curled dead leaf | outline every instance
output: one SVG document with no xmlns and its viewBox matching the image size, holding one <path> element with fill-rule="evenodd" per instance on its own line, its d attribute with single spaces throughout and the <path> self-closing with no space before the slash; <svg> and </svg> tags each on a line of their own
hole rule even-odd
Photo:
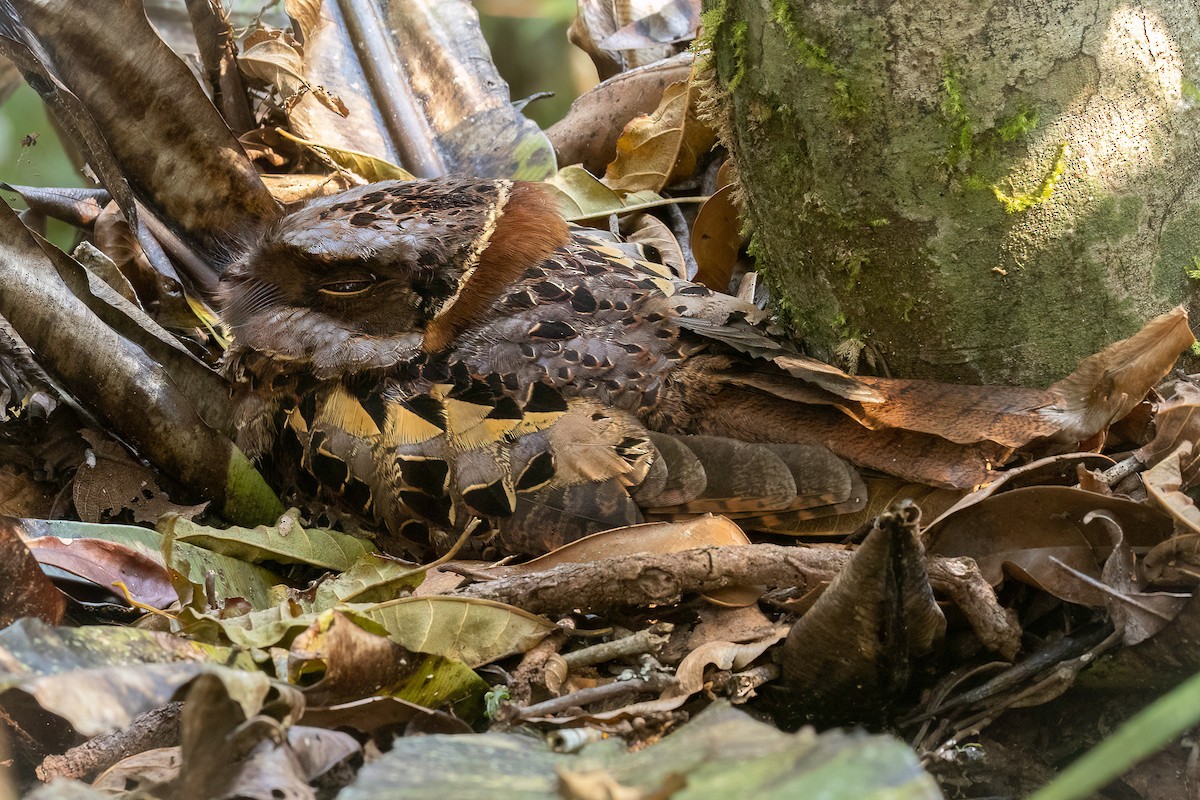
<svg viewBox="0 0 1200 800">
<path fill-rule="evenodd" d="M 1195 445 L 1192 441 L 1184 441 L 1169 455 L 1162 459 L 1152 468 L 1143 474 L 1143 482 L 1153 503 L 1170 515 L 1178 531 L 1190 533 L 1200 533 L 1200 509 L 1192 499 L 1183 490 L 1185 464 L 1191 465 L 1195 459 L 1194 455 Z"/>
<path fill-rule="evenodd" d="M 576 99 L 563 119 L 549 128 L 547 132 L 561 165 L 580 164 L 591 173 L 600 174 L 615 155 L 617 141 L 625 125 L 634 117 L 654 111 L 667 85 L 687 79 L 691 71 L 693 56 L 689 51 L 620 73 L 592 88 Z"/>
<path fill-rule="evenodd" d="M 1149 467 L 1154 467 L 1177 451 L 1178 447 L 1185 442 L 1200 443 L 1200 388 L 1191 382 L 1181 381 L 1176 386 L 1173 396 L 1159 403 L 1154 414 L 1155 435 L 1153 440 L 1135 452 L 1136 456 Z M 1180 488 L 1187 489 L 1194 485 L 1200 476 L 1200 454 L 1193 449 L 1191 456 L 1180 464 Z"/>
<path fill-rule="evenodd" d="M 1057 427 L 1054 438 L 1057 442 L 1077 442 L 1087 440 L 1127 414 L 1141 401 L 1155 384 L 1169 373 L 1179 356 L 1196 341 L 1189 328 L 1187 311 L 1182 305 L 1153 319 L 1133 336 L 1114 343 L 1084 360 L 1071 375 L 1051 386 L 1049 391 L 1057 398 L 1055 404 L 1040 413 Z"/>
<path fill-rule="evenodd" d="M 1100 579 L 1101 565 L 1113 549 L 1105 530 L 1083 522 L 1089 513 L 1102 510 L 1112 515 L 1126 532 L 1131 547 L 1150 547 L 1171 536 L 1171 520 L 1157 510 L 1140 503 L 1065 486 L 1029 486 L 986 496 L 977 502 L 964 501 L 941 517 L 927 532 L 930 554 L 973 557 L 982 574 L 993 585 L 999 584 L 1006 574 L 1069 602 L 1093 606 L 1103 606 L 1104 593 L 1055 564 L 1054 559 L 1089 578 Z"/>
<path fill-rule="evenodd" d="M 715 142 L 715 132 L 699 118 L 696 107 L 699 93 L 692 80 L 671 84 L 665 89 L 657 109 L 652 114 L 636 117 L 628 122 L 616 144 L 616 156 L 606 169 L 604 183 L 614 189 L 627 192 L 648 190 L 658 192 L 674 181 L 691 175 L 695 171 L 697 160 L 711 149 Z"/>
<path fill-rule="evenodd" d="M 684 279 L 688 279 L 688 270 L 683 250 L 671 229 L 663 222 L 652 214 L 643 213 L 634 215 L 623 222 L 622 232 L 627 241 L 635 242 L 647 250 L 647 257 L 653 261 L 659 261 L 669 267 L 674 275 Z"/>
<path fill-rule="evenodd" d="M 871 715 L 882 716 L 893 698 L 908 687 L 917 658 L 929 654 L 945 634 L 946 620 L 933 595 L 918 532 L 919 512 L 913 504 L 901 503 L 881 516 L 851 560 L 791 630 L 781 652 L 784 678 L 794 693 L 794 711 L 803 718 L 868 719 Z"/>
</svg>

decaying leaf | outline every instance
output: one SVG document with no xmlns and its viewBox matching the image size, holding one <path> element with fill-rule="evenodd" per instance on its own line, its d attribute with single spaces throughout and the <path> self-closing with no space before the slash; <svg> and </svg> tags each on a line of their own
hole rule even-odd
<svg viewBox="0 0 1200 800">
<path fill-rule="evenodd" d="M 166 608 L 179 600 L 167 573 L 162 563 L 132 547 L 98 539 L 62 539 L 55 537 L 41 537 L 27 541 L 27 545 L 39 563 L 59 568 L 91 582 L 106 592 L 121 595 L 118 583 L 124 586 L 130 598 L 143 605 L 159 609 Z"/>
<path fill-rule="evenodd" d="M 0 515 L 19 517 L 42 517 L 49 513 L 53 499 L 53 485 L 36 480 L 31 474 L 4 463 L 0 468 Z"/>
<path fill-rule="evenodd" d="M 850 562 L 793 627 L 781 652 L 785 680 L 795 693 L 792 703 L 796 714 L 805 719 L 882 717 L 888 704 L 908 686 L 917 659 L 930 653 L 945 634 L 946 621 L 933 596 L 916 527 L 920 514 L 914 505 L 903 503 L 881 516 Z"/>
<path fill-rule="evenodd" d="M 1182 305 L 1151 320 L 1134 336 L 1114 343 L 1084 360 L 1071 375 L 1049 387 L 1057 402 L 1041 412 L 1058 428 L 1053 435 L 1055 441 L 1067 443 L 1085 441 L 1126 415 L 1144 398 L 1151 387 L 1168 374 L 1178 357 L 1196 341 L 1188 325 L 1188 313 Z"/>
<path fill-rule="evenodd" d="M 251 562 L 272 561 L 283 563 L 298 563 L 340 571 L 348 569 L 364 554 L 376 549 L 368 541 L 340 532 L 324 529 L 303 527 L 299 520 L 299 510 L 292 509 L 271 526 L 262 525 L 251 529 L 234 527 L 225 529 L 217 529 L 192 523 L 185 519 L 174 517 L 167 519 L 160 528 L 164 533 L 168 531 L 178 541 L 197 545 Z"/>
<path fill-rule="evenodd" d="M 752 663 L 770 647 L 787 636 L 788 632 L 786 628 L 778 628 L 759 639 L 748 643 L 739 643 L 715 641 L 706 643 L 689 653 L 679 664 L 676 673 L 678 684 L 667 692 L 666 696 L 671 697 L 694 694 L 704 687 L 704 671 L 710 665 L 715 665 L 719 669 L 727 670 L 744 668 Z"/>
<path fill-rule="evenodd" d="M 599 42 L 599 46 L 606 50 L 633 50 L 684 41 L 694 38 L 700 19 L 701 3 L 697 0 L 669 0 L 655 12 L 634 20 Z"/>
<path fill-rule="evenodd" d="M 351 618 L 335 610 L 320 615 L 308 628 L 293 639 L 288 651 L 288 674 L 290 682 L 304 686 L 306 703 L 325 706 L 378 694 L 390 694 L 390 689 L 397 687 L 420 667 L 425 659 L 400 646 L 386 636 L 365 629 Z"/>
<path fill-rule="evenodd" d="M 1141 402 L 1156 382 L 1168 373 L 1181 353 L 1194 342 L 1183 307 L 1179 307 L 1150 321 L 1137 335 L 1117 342 L 1085 360 L 1073 374 L 1046 390 L 1012 387 L 950 385 L 929 381 L 852 376 L 814 359 L 788 354 L 771 359 L 803 384 L 757 373 L 733 376 L 728 382 L 798 402 L 788 411 L 789 421 L 840 455 L 896 476 L 946 487 L 969 488 L 997 477 L 992 469 L 1006 462 L 1016 448 L 1036 447 L 1039 442 L 1076 443 L 1089 440 Z M 830 405 L 862 427 L 858 430 L 822 413 L 819 405 Z"/>
<path fill-rule="evenodd" d="M 809 730 L 788 735 L 722 703 L 704 711 L 676 733 L 639 751 L 627 752 L 601 744 L 576 755 L 557 754 L 520 736 L 492 733 L 469 737 L 412 737 L 399 740 L 392 750 L 363 770 L 355 784 L 342 792 L 344 800 L 371 800 L 394 795 L 397 786 L 404 786 L 405 797 L 415 800 L 503 795 L 519 784 L 529 798 L 563 798 L 558 766 L 578 771 L 603 767 L 619 786 L 653 791 L 673 784 L 667 780 L 671 774 L 686 776 L 686 794 L 702 797 L 730 796 L 810 797 L 833 796 L 871 800 L 895 799 L 928 800 L 941 796 L 932 779 L 921 771 L 910 750 L 884 737 L 834 731 L 818 735 Z"/>
<path fill-rule="evenodd" d="M 1176 452 L 1177 448 L 1185 442 L 1200 443 L 1200 387 L 1188 381 L 1181 381 L 1176 384 L 1174 395 L 1159 403 L 1154 413 L 1155 435 L 1153 440 L 1137 450 L 1135 455 L 1149 467 L 1153 467 Z M 1200 455 L 1193 450 L 1192 456 L 1185 462 L 1180 463 L 1180 488 L 1187 489 L 1194 485 L 1200 474 Z"/>
<path fill-rule="evenodd" d="M 172 503 L 160 487 L 152 470 L 132 460 L 123 448 L 95 431 L 85 430 L 81 433 L 91 446 L 86 462 L 78 468 L 72 486 L 72 491 L 76 509 L 82 521 L 95 523 L 113 519 L 126 511 L 130 511 L 135 522 L 156 523 L 163 515 L 170 514 L 190 518 L 202 512 L 209 503 L 187 506 Z"/>
<path fill-rule="evenodd" d="M 243 45 L 242 55 L 238 57 L 239 67 L 247 77 L 259 80 L 275 89 L 283 99 L 286 106 L 291 106 L 301 95 L 310 94 L 326 108 L 345 118 L 350 112 L 340 98 L 321 87 L 309 83 L 304 77 L 304 64 L 303 47 L 285 32 L 260 28 L 248 36 Z"/>
<path fill-rule="evenodd" d="M 50 61 L 42 66 L 77 97 L 79 108 L 63 108 L 64 97 L 52 89 L 55 80 L 44 84 L 50 102 L 72 133 L 79 133 L 84 120 L 97 129 L 88 158 L 131 221 L 136 218 L 128 186 L 135 186 L 148 206 L 202 247 L 212 246 L 230 230 L 245 230 L 274 219 L 279 211 L 218 113 L 182 61 L 154 33 L 140 5 L 115 3 L 79 5 L 66 0 L 38 3 L 21 1 L 14 8 L 26 40 L 37 43 L 28 53 Z M 44 46 L 41 42 L 72 41 L 72 47 Z"/>
<path fill-rule="evenodd" d="M 386 629 L 390 638 L 408 650 L 461 660 L 471 666 L 479 666 L 513 653 L 527 651 L 554 628 L 548 620 L 502 603 L 466 598 L 435 598 L 406 598 L 361 609 L 363 613 Z"/>
<path fill-rule="evenodd" d="M 1183 587 L 1194 586 L 1200 578 L 1200 534 L 1186 533 L 1176 535 L 1154 547 L 1146 554 L 1141 563 L 1141 568 L 1147 582 L 1151 584 Z"/>
<path fill-rule="evenodd" d="M 320 13 L 323 0 L 284 0 L 284 7 L 286 12 L 298 28 L 301 42 L 306 42 L 310 40 L 320 22 Z"/>
<path fill-rule="evenodd" d="M 1135 645 L 1155 635 L 1180 612 L 1191 595 L 1144 591 L 1133 551 L 1125 537 L 1121 525 L 1107 512 L 1100 511 L 1086 516 L 1083 523 L 1102 524 L 1108 529 L 1113 550 L 1104 563 L 1100 582 L 1106 589 L 1105 606 L 1114 625 L 1126 645 Z"/>
<path fill-rule="evenodd" d="M 1180 443 L 1177 448 L 1161 460 L 1143 475 L 1144 484 L 1153 502 L 1170 516 L 1179 531 L 1194 534 L 1200 533 L 1200 510 L 1190 496 L 1183 492 L 1184 473 L 1185 465 L 1192 465 L 1195 460 L 1193 453 L 1197 444 L 1189 440 Z"/>
<path fill-rule="evenodd" d="M 253 660 L 246 653 L 189 641 L 163 633 L 111 626 L 87 626 L 76 628 L 53 628 L 34 619 L 23 619 L 0 632 L 0 655 L 7 667 L 2 684 L 65 721 L 83 736 L 92 736 L 126 726 L 135 716 L 170 700 L 175 691 L 199 673 L 215 669 L 218 663 L 241 675 L 243 683 L 262 685 L 270 682 L 264 674 L 253 672 Z M 16 697 L 6 695 L 0 703 L 9 714 L 19 711 L 20 718 L 28 718 L 30 710 Z M 51 734 L 55 725 L 42 714 L 39 726 L 26 729 Z"/>
<path fill-rule="evenodd" d="M 687 280 L 689 272 L 683 250 L 669 227 L 656 217 L 648 213 L 635 214 L 623 222 L 622 232 L 627 241 L 636 243 L 645 249 L 649 260 L 660 262 L 669 267 L 674 275 Z"/>
<path fill-rule="evenodd" d="M 350 188 L 355 185 L 347 174 L 337 173 L 331 175 L 319 174 L 305 174 L 297 173 L 284 175 L 263 175 L 264 182 L 275 199 L 284 204 L 289 205 L 316 198 L 333 195 Z"/>
<path fill-rule="evenodd" d="M 636 116 L 653 112 L 666 87 L 673 83 L 687 80 L 691 72 L 693 57 L 690 51 L 623 72 L 595 86 L 575 100 L 564 118 L 546 131 L 553 145 L 560 165 L 580 164 L 592 174 L 601 174 L 615 155 L 617 141 L 625 125 Z"/>
<path fill-rule="evenodd" d="M 710 150 L 715 142 L 715 133 L 698 116 L 696 109 L 698 91 L 691 80 L 670 85 L 665 89 L 658 107 L 652 114 L 634 118 L 626 126 L 616 145 L 616 156 L 607 168 L 603 181 L 614 190 L 629 192 L 648 190 L 658 192 L 678 178 L 689 176 L 695 171 L 698 159 Z"/>
<path fill-rule="evenodd" d="M 1032 486 L 1000 492 L 973 503 L 963 502 L 940 518 L 927 531 L 929 553 L 950 556 L 968 556 L 976 560 L 984 577 L 996 586 L 1006 574 L 1068 601 L 1084 605 L 1103 606 L 1104 593 L 1057 565 L 1053 559 L 1086 576 L 1099 580 L 1102 565 L 1113 549 L 1104 529 L 1083 523 L 1088 514 L 1103 510 L 1118 522 L 1133 547 L 1151 547 L 1171 535 L 1171 520 L 1155 509 L 1126 499 L 1093 493 L 1066 486 Z"/>
<path fill-rule="evenodd" d="M 606 49 L 601 42 L 637 20 L 655 14 L 663 4 L 654 0 L 637 0 L 615 3 L 610 0 L 580 0 L 576 16 L 571 25 L 568 34 L 570 41 L 591 57 L 601 79 L 607 79 L 627 69 L 650 64 L 669 56 L 674 52 L 671 45 L 657 44 L 633 50 Z"/>
</svg>

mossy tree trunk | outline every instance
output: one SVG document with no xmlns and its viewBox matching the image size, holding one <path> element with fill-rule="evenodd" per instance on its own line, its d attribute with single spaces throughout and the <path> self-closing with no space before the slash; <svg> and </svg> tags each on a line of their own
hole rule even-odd
<svg viewBox="0 0 1200 800">
<path fill-rule="evenodd" d="M 1193 3 L 1060 0 L 873 0 L 705 0 L 705 26 L 712 43 L 718 116 L 738 164 L 758 262 L 783 315 L 818 352 L 846 357 L 879 354 L 894 374 L 975 382 L 1045 384 L 1068 373 L 1079 360 L 1179 302 L 1195 304 L 1200 274 L 1200 12 Z"/>
</svg>

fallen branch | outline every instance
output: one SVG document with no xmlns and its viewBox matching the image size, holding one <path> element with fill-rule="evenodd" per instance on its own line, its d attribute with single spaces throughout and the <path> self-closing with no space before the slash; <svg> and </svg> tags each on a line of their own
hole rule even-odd
<svg viewBox="0 0 1200 800">
<path fill-rule="evenodd" d="M 498 601 L 540 614 L 559 615 L 575 611 L 595 613 L 640 606 L 677 604 L 685 594 L 705 593 L 732 586 L 796 587 L 802 594 L 832 580 L 849 560 L 851 551 L 830 548 L 758 544 L 733 546 L 709 546 L 666 554 L 642 553 L 580 563 L 564 564 L 539 572 L 502 578 L 457 589 L 450 594 Z M 932 586 L 958 606 L 983 644 L 1011 659 L 1019 647 L 1020 631 L 1013 614 L 999 605 L 993 591 L 971 559 L 931 557 L 926 560 Z"/>
<path fill-rule="evenodd" d="M 36 769 L 37 778 L 46 783 L 53 778 L 89 780 L 128 756 L 152 749 L 178 745 L 180 741 L 180 716 L 183 702 L 175 701 L 152 709 L 134 718 L 127 728 L 96 736 L 60 755 L 48 755 Z"/>
</svg>

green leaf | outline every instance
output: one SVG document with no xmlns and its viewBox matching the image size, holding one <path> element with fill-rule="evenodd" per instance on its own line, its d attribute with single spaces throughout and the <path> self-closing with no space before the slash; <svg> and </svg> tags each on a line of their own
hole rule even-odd
<svg viewBox="0 0 1200 800">
<path fill-rule="evenodd" d="M 556 628 L 549 620 L 501 603 L 470 598 L 442 597 L 418 597 L 402 599 L 379 605 L 349 606 L 383 626 L 392 640 L 411 651 L 433 654 L 460 660 L 473 667 L 483 665 L 512 654 L 527 651 Z"/>
<path fill-rule="evenodd" d="M 358 176 L 369 182 L 388 180 L 414 180 L 415 176 L 398 166 L 384 159 L 365 153 L 349 149 L 339 148 L 298 137 L 285 130 L 276 128 L 276 132 L 284 137 L 302 145 L 339 168 Z"/>
<path fill-rule="evenodd" d="M 371 603 L 388 601 L 420 585 L 425 575 L 423 570 L 417 565 L 389 558 L 378 553 L 367 553 L 362 555 L 354 565 L 339 575 L 320 584 L 311 602 L 301 598 L 296 601 L 305 609 L 318 611 L 331 608 L 348 599 L 360 603 Z"/>
<path fill-rule="evenodd" d="M 197 524 L 178 517 L 169 518 L 159 525 L 161 531 L 170 530 L 178 541 L 197 545 L 219 553 L 252 562 L 271 561 L 287 564 L 304 564 L 340 572 L 350 568 L 363 554 L 376 551 L 370 542 L 350 535 L 326 529 L 302 527 L 299 521 L 299 511 L 291 508 L 272 526 L 261 525 L 254 528 L 233 527 L 226 529 L 218 529 Z"/>
<path fill-rule="evenodd" d="M 164 534 L 154 530 L 137 526 L 114 524 L 98 524 L 59 520 L 24 520 L 25 531 L 33 535 L 47 535 L 70 539 L 91 538 L 114 542 L 128 546 L 183 574 L 187 581 L 196 586 L 203 586 L 210 575 L 216 596 L 214 601 L 235 597 L 244 598 L 253 608 L 264 608 L 271 605 L 270 591 L 272 586 L 283 583 L 283 579 L 262 567 L 191 544 L 176 541 L 171 548 L 172 554 L 169 565 L 164 554 Z"/>
<path fill-rule="evenodd" d="M 470 736 L 407 737 L 396 741 L 393 749 L 362 769 L 354 783 L 341 791 L 338 800 L 380 800 L 401 796 L 409 800 L 489 800 L 496 797 L 536 800 L 591 796 L 670 797 L 676 800 L 699 800 L 703 798 L 754 798 L 758 800 L 790 800 L 794 798 L 827 798 L 831 800 L 933 800 L 942 796 L 932 778 L 923 771 L 909 747 L 891 737 L 834 731 L 816 735 L 810 727 L 793 734 L 784 733 L 720 702 L 700 713 L 684 727 L 650 746 L 631 753 L 611 742 L 600 742 L 575 755 L 552 753 L 539 741 L 527 736 L 493 733 Z"/>
</svg>

